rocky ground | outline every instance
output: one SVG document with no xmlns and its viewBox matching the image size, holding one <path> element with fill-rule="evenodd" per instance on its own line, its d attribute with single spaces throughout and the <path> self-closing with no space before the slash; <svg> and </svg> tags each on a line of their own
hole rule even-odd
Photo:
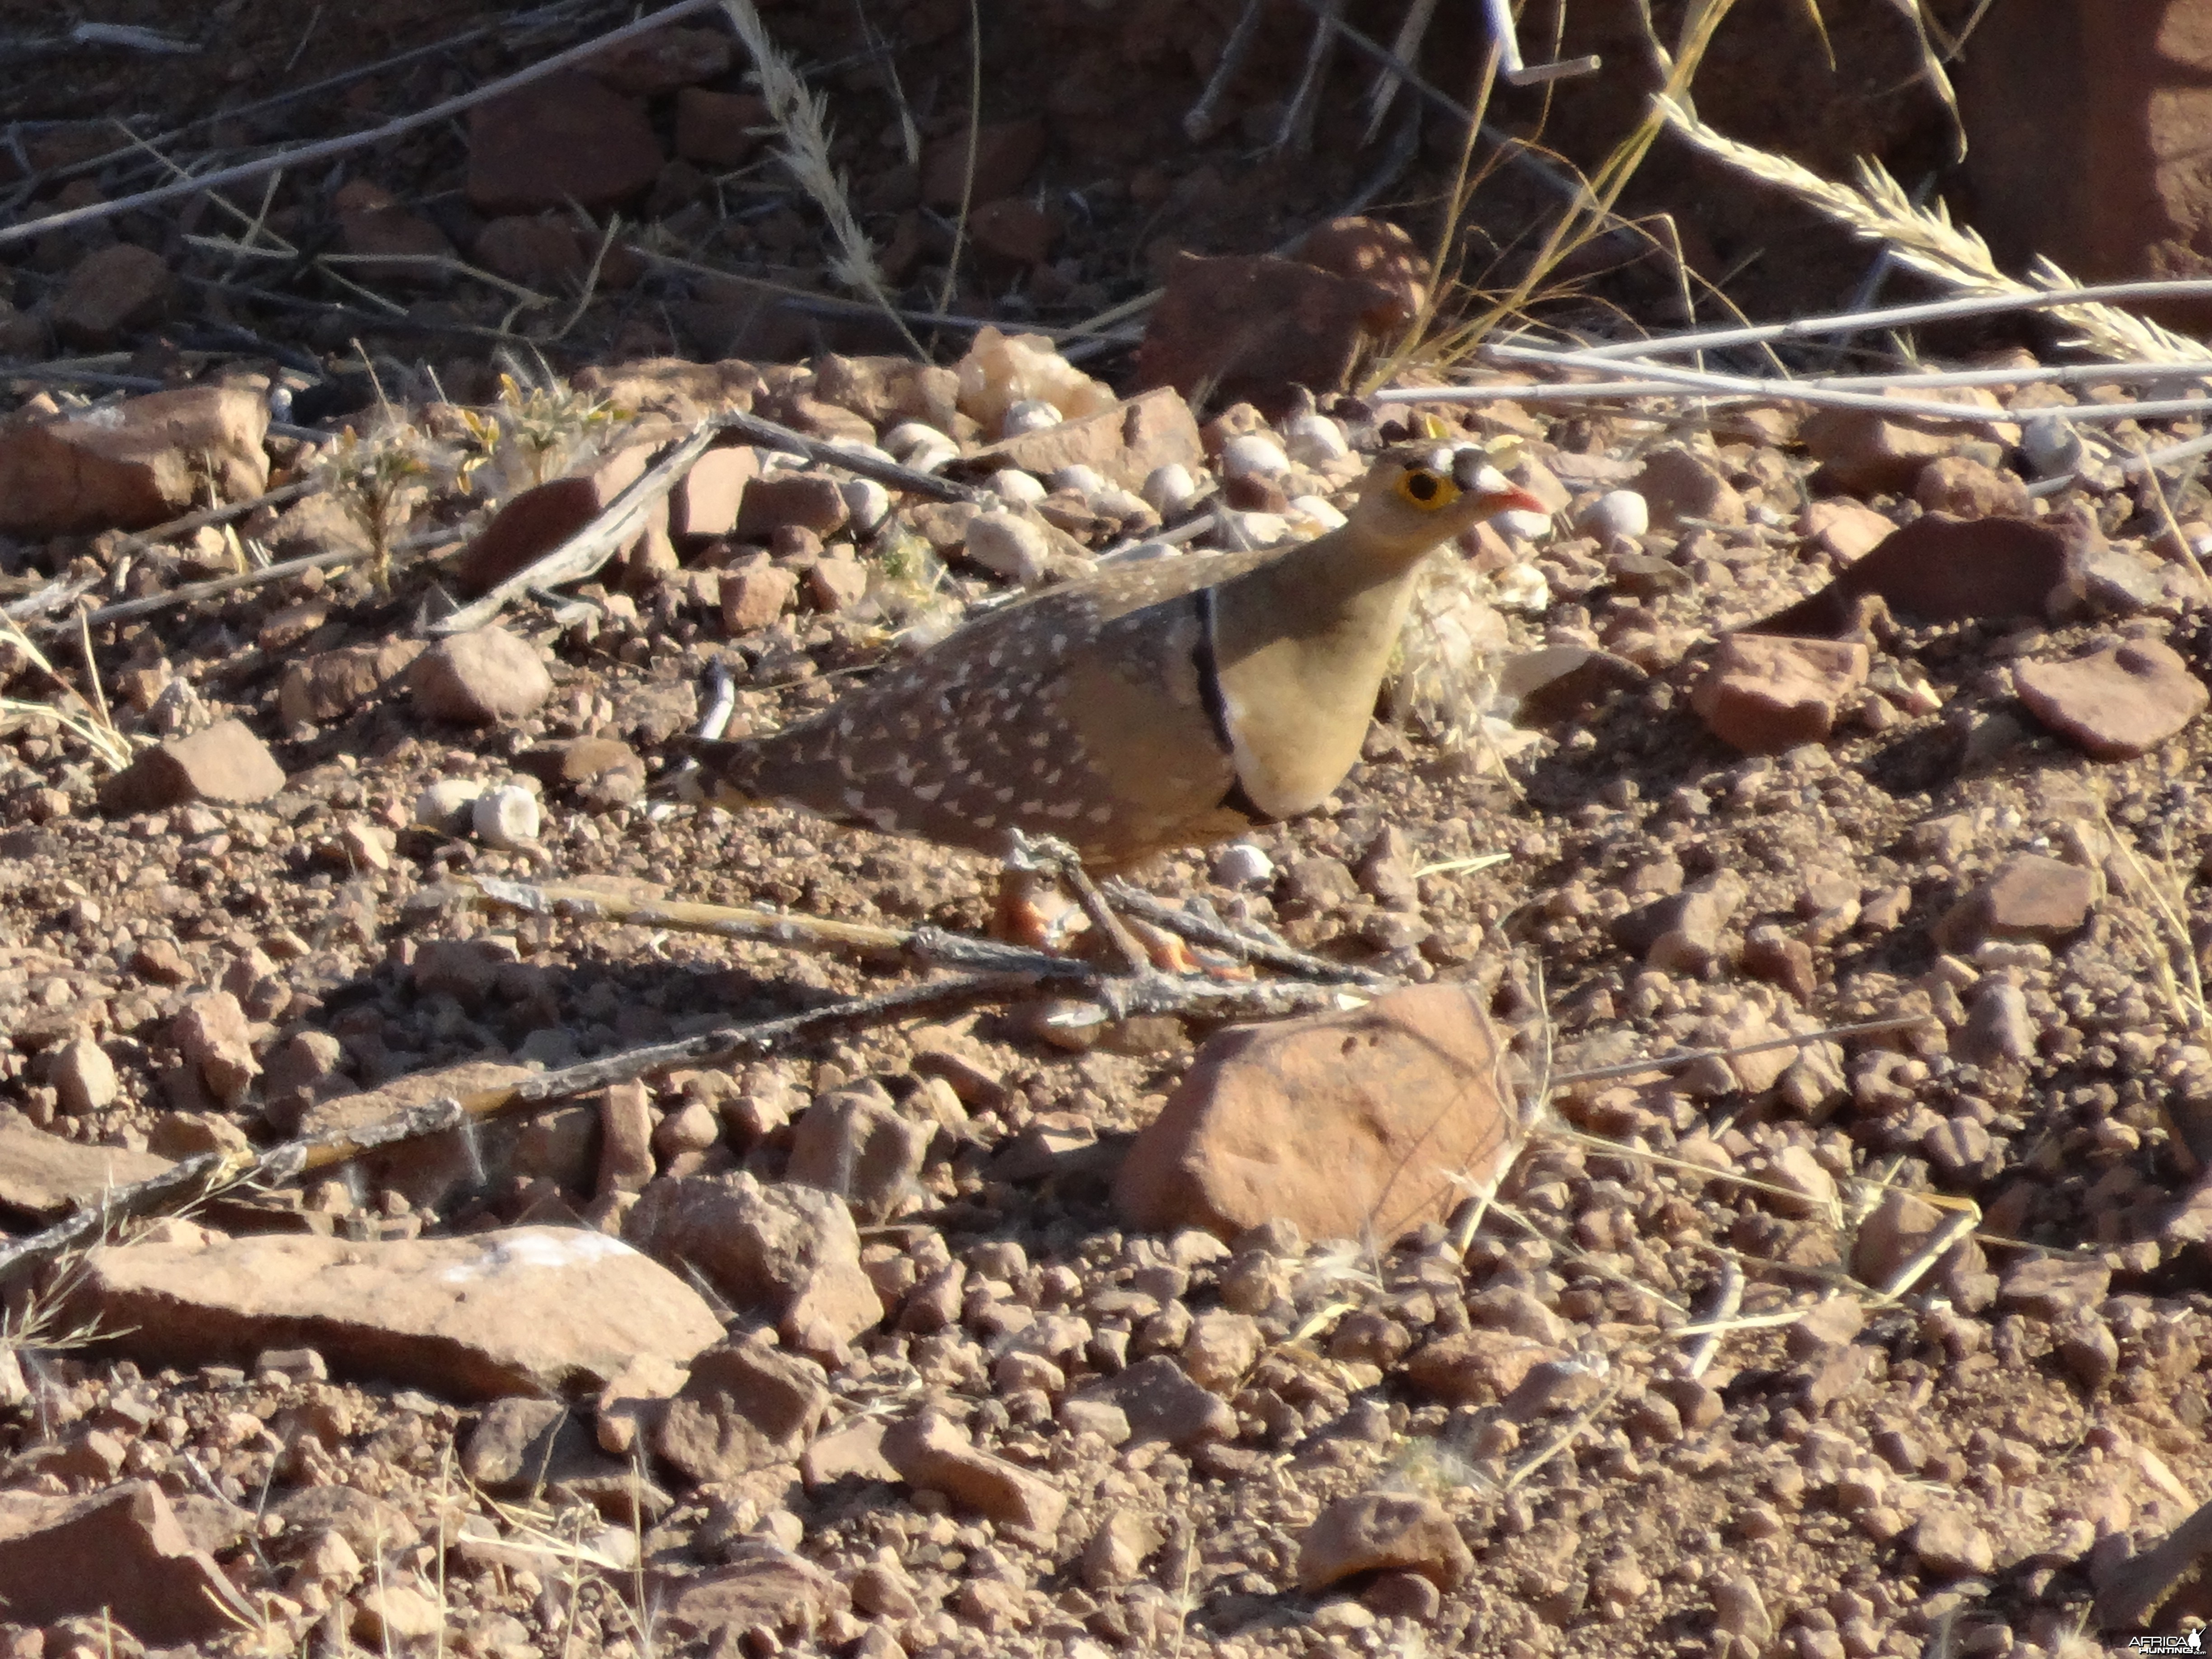
<svg viewBox="0 0 2212 1659">
<path fill-rule="evenodd" d="M 2201 489 L 2154 490 L 2095 459 L 2069 483 L 2045 429 L 1780 407 L 1374 402 L 1285 392 L 1282 355 L 1335 372 L 1407 314 L 1419 256 L 1379 224 L 1340 227 L 1270 267 L 1178 263 L 1141 355 L 1073 366 L 993 331 L 889 356 L 879 323 L 763 305 L 653 265 L 704 238 L 754 276 L 820 264 L 810 210 L 748 171 L 746 82 L 714 34 L 640 51 L 579 92 L 634 143 L 644 251 L 584 288 L 596 244 L 531 197 L 614 153 L 606 133 L 563 159 L 544 105 L 390 146 L 321 198 L 281 196 L 267 226 L 295 250 L 445 253 L 583 306 L 539 363 L 487 334 L 514 296 L 402 265 L 295 267 L 252 293 L 151 213 L 29 244 L 0 340 L 20 360 L 0 440 L 0 1211 L 17 1239 L 183 1159 L 357 1133 L 415 1105 L 924 981 L 897 951 L 817 952 L 478 902 L 479 877 L 982 934 L 998 878 L 988 862 L 767 811 L 736 817 L 683 799 L 668 748 L 728 677 L 740 722 L 770 730 L 983 602 L 1154 537 L 1267 538 L 1325 528 L 1375 444 L 1413 429 L 1482 442 L 1554 512 L 1485 529 L 1439 563 L 1360 764 L 1320 812 L 1140 872 L 1151 892 L 1282 940 L 1351 975 L 1310 1023 L 1227 1034 L 1213 1018 L 1096 1019 L 1066 995 L 974 1000 L 668 1066 L 204 1201 L 0 1286 L 0 1633 L 18 1659 L 143 1650 L 981 1654 L 2081 1654 L 2212 1616 L 2191 1580 L 2201 1549 L 2212 1066 L 2202 983 L 2206 525 Z M 1066 196 L 1067 158 L 1112 155 L 1105 110 L 1061 92 L 1048 125 L 996 110 L 975 313 L 1075 319 L 1129 295 L 1146 216 L 1178 225 L 1237 199 L 1254 222 L 1197 251 L 1249 252 L 1329 217 L 1360 169 L 1336 156 L 1294 191 L 1240 196 L 1230 150 Z M 754 441 L 713 448 L 584 580 L 514 581 L 707 416 L 736 411 L 847 447 L 874 476 Z M 856 182 L 917 306 L 950 252 L 927 160 L 902 161 L 885 104 L 884 162 Z M 404 296 L 367 392 L 331 270 Z M 378 79 L 418 106 L 508 65 L 488 46 Z M 1301 323 L 1240 356 L 1218 325 L 1263 279 Z M 82 131 L 40 128 L 22 163 L 40 211 L 99 195 L 50 176 Z M 296 42 L 235 6 L 237 83 Z M 150 540 L 134 532 L 298 484 L 301 493 Z M 309 34 L 304 75 L 380 49 Z M 166 119 L 197 112 L 178 84 L 131 74 Z M 1131 106 L 1188 107 L 1181 66 Z M 2107 394 L 2040 386 L 2014 398 L 2051 409 Z M 946 80 L 928 137 L 966 131 Z M 844 90 L 888 100 L 879 56 Z"/>
</svg>

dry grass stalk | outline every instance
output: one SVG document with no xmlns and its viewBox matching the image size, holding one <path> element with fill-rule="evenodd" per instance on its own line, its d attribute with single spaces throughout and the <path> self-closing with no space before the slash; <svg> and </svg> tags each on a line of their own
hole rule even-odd
<svg viewBox="0 0 2212 1659">
<path fill-rule="evenodd" d="M 1447 362 L 1464 354 L 1507 318 L 1522 313 L 1552 277 L 1560 264 L 1583 246 L 1614 227 L 1614 205 L 1663 128 L 1665 122 L 1656 108 L 1616 146 L 1590 178 L 1583 180 L 1568 210 L 1551 226 L 1522 277 L 1507 291 L 1438 342 L 1435 355 Z M 1664 98 L 1687 98 L 1689 86 L 1733 0 L 1696 0 L 1682 23 L 1674 51 L 1668 52 L 1654 40 L 1651 45 L 1666 73 Z"/>
<path fill-rule="evenodd" d="M 116 726 L 100 685 L 84 617 L 79 612 L 80 641 L 93 696 L 84 699 L 65 681 L 45 653 L 13 617 L 0 614 L 0 647 L 10 648 L 58 688 L 53 699 L 45 702 L 0 696 L 0 720 L 12 725 L 15 720 L 50 719 L 84 743 L 110 772 L 118 772 L 130 764 L 134 754 L 131 742 Z"/>
<path fill-rule="evenodd" d="M 828 267 L 834 280 L 874 301 L 897 327 L 918 356 L 927 356 L 905 325 L 890 295 L 872 246 L 853 213 L 843 178 L 832 165 L 825 100 L 805 86 L 789 60 L 778 51 L 751 0 L 722 0 L 722 8 L 753 61 L 771 120 L 784 136 L 781 159 L 794 179 L 823 213 L 838 251 Z"/>
<path fill-rule="evenodd" d="M 2037 259 L 2026 283 L 2002 273 L 1979 234 L 1953 222 L 1940 202 L 1929 208 L 1917 207 L 1896 180 L 1874 161 L 1860 159 L 1856 186 L 1836 185 L 1789 159 L 1729 138 L 1708 126 L 1670 95 L 1659 94 L 1651 101 L 1657 117 L 1698 147 L 1752 176 L 1787 189 L 1826 216 L 1861 236 L 1884 244 L 1895 260 L 1917 273 L 1964 294 L 1990 296 L 2059 295 L 2081 285 L 2047 259 Z M 2077 349 L 2133 362 L 2185 363 L 2203 359 L 2203 345 L 2114 307 L 2085 301 L 2051 307 L 2053 314 L 2077 331 Z"/>
</svg>

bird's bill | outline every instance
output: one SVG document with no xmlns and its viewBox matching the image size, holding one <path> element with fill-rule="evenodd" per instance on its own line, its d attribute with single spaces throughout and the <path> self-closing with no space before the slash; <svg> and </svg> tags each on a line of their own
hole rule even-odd
<svg viewBox="0 0 2212 1659">
<path fill-rule="evenodd" d="M 1515 485 L 1507 484 L 1503 488 L 1483 491 L 1480 497 L 1488 516 L 1509 511 L 1525 511 L 1548 516 L 1551 511 L 1543 501 L 1527 489 Z"/>
</svg>

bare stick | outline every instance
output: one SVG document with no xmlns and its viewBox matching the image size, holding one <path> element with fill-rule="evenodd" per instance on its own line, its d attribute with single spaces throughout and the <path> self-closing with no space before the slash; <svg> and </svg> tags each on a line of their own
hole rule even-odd
<svg viewBox="0 0 2212 1659">
<path fill-rule="evenodd" d="M 319 569 L 326 569 L 366 561 L 374 555 L 366 547 L 332 549 L 260 568 L 190 584 L 160 593 L 103 606 L 88 614 L 85 621 L 94 626 L 129 620 L 245 588 L 258 586 Z M 455 539 L 453 530 L 441 529 L 406 538 L 392 544 L 391 553 L 413 551 Z"/>
<path fill-rule="evenodd" d="M 116 554 L 134 553 L 204 527 L 247 516 L 261 507 L 282 506 L 321 490 L 326 485 L 319 479 L 304 479 L 246 500 L 205 508 L 125 538 L 117 546 Z"/>
<path fill-rule="evenodd" d="M 1646 389 L 1653 381 L 1674 387 L 1675 395 L 1707 392 L 1825 406 L 1874 410 L 1887 415 L 1983 424 L 2021 422 L 2056 412 L 2079 424 L 2199 416 L 2212 409 L 2212 401 L 2203 398 L 2076 404 L 2055 410 L 2041 407 L 2027 410 L 1887 396 L 1877 392 L 1837 388 L 1815 382 L 1733 375 L 1632 359 L 1625 367 L 1647 380 L 1626 383 L 1636 396 L 1655 395 Z M 1419 387 L 1387 388 L 1371 395 L 1370 401 L 1380 405 L 1405 403 L 1488 401 L 1517 395 L 1510 386 L 1487 385 L 1438 388 Z M 1488 355 L 1514 362 L 1539 361 L 1566 368 L 1601 368 L 1610 362 L 1594 353 L 1539 351 L 1505 346 L 1485 349 Z M 1594 381 L 1573 383 L 1575 392 L 1621 394 L 1625 388 Z"/>
<path fill-rule="evenodd" d="M 871 996 L 850 998 L 800 1013 L 723 1028 L 678 1042 L 643 1047 L 519 1079 L 508 1085 L 426 1103 L 369 1126 L 290 1141 L 257 1156 L 233 1152 L 204 1154 L 185 1160 L 155 1177 L 108 1192 L 100 1204 L 0 1249 L 0 1286 L 21 1273 L 93 1243 L 120 1222 L 177 1213 L 221 1191 L 241 1185 L 280 1186 L 376 1148 L 444 1132 L 520 1107 L 544 1105 L 684 1066 L 716 1064 L 743 1056 L 767 1054 L 848 1025 L 929 1012 L 951 1005 L 1001 1000 L 1027 993 L 1033 984 L 1027 975 L 970 975 L 928 981 Z"/>
<path fill-rule="evenodd" d="M 526 592 L 580 580 L 593 574 L 643 526 L 647 510 L 668 494 L 716 439 L 716 427 L 704 422 L 625 489 L 590 523 L 538 560 L 493 586 L 479 599 L 432 625 L 430 631 L 441 638 L 485 625 L 513 599 Z"/>
<path fill-rule="evenodd" d="M 896 929 L 759 908 L 634 896 L 571 884 L 531 884 L 475 876 L 483 901 L 491 905 L 537 915 L 669 929 L 805 951 L 850 952 L 902 957 L 919 965 L 951 967 L 970 971 L 1028 975 L 1039 981 L 1066 979 L 1090 983 L 1101 976 L 1091 963 L 997 942 L 975 939 L 931 927 Z"/>
<path fill-rule="evenodd" d="M 1102 884 L 1105 896 L 1124 913 L 1194 943 L 1227 952 L 1238 959 L 1314 981 L 1383 988 L 1395 983 L 1387 976 L 1356 964 L 1333 962 L 1239 930 L 1185 908 L 1171 905 L 1116 877 Z"/>
<path fill-rule="evenodd" d="M 939 501 L 985 504 L 990 495 L 985 490 L 806 436 L 777 422 L 748 413 L 731 413 L 714 417 L 715 425 L 760 444 L 802 456 L 816 463 L 832 466 L 898 490 Z"/>
<path fill-rule="evenodd" d="M 1830 333 L 1888 329 L 1911 324 L 2063 307 L 2084 303 L 2212 296 L 2212 277 L 2136 281 L 1916 303 L 1769 324 L 1717 329 L 1655 338 L 1619 342 L 1589 348 L 1589 356 L 1614 357 L 1709 350 L 1737 345 L 1814 338 Z"/>
<path fill-rule="evenodd" d="M 712 9 L 719 0 L 677 0 L 662 9 L 473 90 L 363 131 L 289 149 L 199 177 L 155 187 L 114 200 L 91 204 L 9 227 L 0 227 L 0 246 L 68 226 L 99 221 L 256 179 L 275 170 L 301 167 L 374 145 L 424 126 L 433 125 L 599 53 L 609 47 L 658 29 L 676 19 Z"/>
</svg>

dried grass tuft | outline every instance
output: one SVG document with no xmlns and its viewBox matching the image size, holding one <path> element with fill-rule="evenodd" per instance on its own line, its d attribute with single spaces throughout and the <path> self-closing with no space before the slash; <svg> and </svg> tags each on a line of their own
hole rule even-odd
<svg viewBox="0 0 2212 1659">
<path fill-rule="evenodd" d="M 1979 234 L 1953 222 L 1942 203 L 1919 207 L 1877 162 L 1860 158 L 1856 185 L 1836 184 L 1787 158 L 1727 137 L 1707 125 L 1679 102 L 1663 94 L 1653 95 L 1653 109 L 1680 136 L 1739 170 L 1791 191 L 1822 214 L 1867 240 L 1882 243 L 1896 263 L 1966 295 L 1996 297 L 2062 294 L 2081 285 L 2047 258 L 2037 258 L 2025 282 L 2002 273 Z M 2197 362 L 2205 356 L 2203 344 L 2108 304 L 2084 301 L 2052 307 L 2051 313 L 2076 331 L 2075 348 L 2099 356 L 2139 362 Z"/>
<path fill-rule="evenodd" d="M 897 327 L 918 356 L 927 356 L 910 333 L 890 297 L 870 240 L 858 224 L 842 176 L 831 163 L 826 100 L 808 88 L 790 61 L 776 48 L 751 0 L 722 0 L 724 10 L 754 63 L 770 118 L 785 139 L 780 155 L 787 171 L 823 214 L 838 250 L 828 266 L 834 280 L 876 303 Z"/>
</svg>

